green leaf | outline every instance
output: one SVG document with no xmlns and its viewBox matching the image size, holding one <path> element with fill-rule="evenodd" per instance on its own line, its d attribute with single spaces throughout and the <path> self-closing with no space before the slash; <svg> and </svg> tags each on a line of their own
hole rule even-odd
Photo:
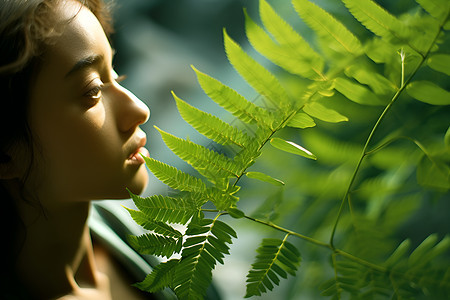
<svg viewBox="0 0 450 300">
<path fill-rule="evenodd" d="M 446 54 L 434 54 L 429 57 L 427 61 L 428 66 L 437 71 L 445 74 L 449 76 L 450 76 L 450 55 Z"/>
<path fill-rule="evenodd" d="M 287 123 L 287 126 L 291 127 L 305 129 L 303 128 L 308 128 L 316 126 L 315 122 L 314 121 L 308 114 L 300 112 L 298 112 L 292 118 L 291 117 Z"/>
<path fill-rule="evenodd" d="M 343 24 L 338 21 L 331 15 L 323 9 L 307 0 L 293 0 L 294 7 L 300 16 L 319 36 L 330 40 L 329 46 L 340 52 L 344 52 L 346 51 L 355 55 L 360 55 L 362 52 L 362 44 Z"/>
<path fill-rule="evenodd" d="M 266 174 L 259 172 L 246 172 L 245 175 L 249 178 L 251 178 L 259 180 L 270 183 L 274 185 L 281 186 L 283 186 L 285 183 L 280 180 L 273 178 L 270 176 Z"/>
<path fill-rule="evenodd" d="M 172 166 L 166 164 L 149 157 L 144 157 L 147 166 L 152 173 L 160 180 L 172 188 L 177 190 L 184 191 L 189 191 L 193 192 L 198 191 L 200 192 L 206 189 L 204 182 L 200 179 L 196 177 L 181 171 Z"/>
<path fill-rule="evenodd" d="M 373 93 L 368 89 L 360 84 L 354 83 L 344 78 L 336 78 L 335 83 L 335 87 L 337 91 L 338 91 L 350 100 L 360 104 L 367 105 L 383 105 L 382 101 Z"/>
<path fill-rule="evenodd" d="M 176 101 L 179 112 L 185 121 L 195 128 L 195 129 L 206 137 L 214 141 L 219 144 L 226 145 L 233 144 L 242 147 L 251 142 L 250 138 L 245 133 L 212 115 L 193 107 L 178 97 L 172 92 L 173 96 Z"/>
<path fill-rule="evenodd" d="M 144 229 L 149 230 L 162 235 L 170 237 L 179 238 L 183 236 L 180 232 L 169 225 L 163 222 L 151 220 L 142 212 L 126 208 L 135 222 L 143 227 Z"/>
<path fill-rule="evenodd" d="M 406 88 L 408 94 L 412 97 L 418 100 L 429 104 L 436 105 L 450 105 L 450 93 L 437 85 L 429 81 L 414 81 L 409 84 Z"/>
<path fill-rule="evenodd" d="M 266 69 L 247 54 L 242 49 L 236 42 L 229 37 L 224 29 L 224 43 L 227 56 L 230 62 L 236 70 L 258 93 L 267 98 L 270 102 L 283 111 L 288 111 L 291 105 L 289 97 L 287 93 L 275 76 Z"/>
<path fill-rule="evenodd" d="M 172 282 L 175 269 L 179 262 L 179 259 L 173 259 L 161 263 L 154 267 L 151 273 L 147 275 L 143 281 L 133 285 L 142 290 L 150 293 L 154 293 L 159 291 L 165 288 L 170 286 Z"/>
<path fill-rule="evenodd" d="M 375 94 L 381 95 L 385 95 L 390 93 L 394 93 L 396 88 L 394 84 L 382 75 L 374 71 L 370 70 L 369 66 L 364 66 L 364 67 L 359 64 L 355 64 L 345 69 L 345 74 L 350 77 L 352 77 L 362 84 L 367 85 L 372 89 Z"/>
<path fill-rule="evenodd" d="M 438 239 L 438 238 L 437 234 L 432 234 L 426 238 L 411 254 L 409 257 L 408 262 L 410 265 L 414 265 L 418 263 L 423 257 L 427 255 L 427 254 L 435 245 Z"/>
<path fill-rule="evenodd" d="M 178 239 L 150 233 L 149 233 L 138 236 L 128 235 L 128 241 L 133 248 L 138 252 L 142 254 L 161 256 L 169 257 L 176 253 L 180 252 L 181 246 Z"/>
<path fill-rule="evenodd" d="M 446 190 L 450 189 L 450 167 L 448 164 L 450 158 L 446 151 L 445 153 L 428 156 L 424 155 L 420 161 L 417 170 L 417 180 L 419 184 L 425 187 L 441 189 Z"/>
<path fill-rule="evenodd" d="M 249 17 L 245 10 L 246 24 L 246 31 L 248 39 L 254 48 L 273 62 L 289 72 L 306 78 L 315 79 L 323 78 L 324 61 L 295 30 L 278 15 L 266 1 L 261 0 L 259 5 L 261 18 L 266 29 L 272 34 L 276 41 L 275 43 L 270 36 Z"/>
<path fill-rule="evenodd" d="M 191 222 L 188 226 L 186 234 L 193 235 L 188 237 L 183 245 L 181 262 L 177 265 L 173 283 L 175 294 L 181 299 L 203 299 L 206 294 L 206 291 L 212 280 L 212 272 L 217 262 L 223 263 L 223 259 L 224 255 L 229 253 L 228 247 L 225 243 L 231 244 L 231 236 L 230 232 L 235 235 L 234 229 L 218 220 L 203 219 L 198 222 Z M 196 235 L 203 234 L 200 236 Z"/>
<path fill-rule="evenodd" d="M 364 46 L 364 50 L 367 56 L 373 61 L 378 64 L 382 63 L 386 63 L 391 64 L 398 59 L 397 51 L 398 47 L 381 38 L 376 37 L 366 42 Z M 360 69 L 364 70 L 366 68 L 360 68 L 357 64 L 354 69 Z"/>
<path fill-rule="evenodd" d="M 214 235 L 220 239 L 224 239 L 222 238 L 226 236 L 237 238 L 237 235 L 233 228 L 228 225 L 225 223 L 219 220 L 214 221 L 214 225 L 211 230 Z"/>
<path fill-rule="evenodd" d="M 268 111 L 254 104 L 246 99 L 234 90 L 215 79 L 207 75 L 192 67 L 195 72 L 196 72 L 198 81 L 205 93 L 214 101 L 242 121 L 250 124 L 255 123 L 261 126 L 268 127 L 270 128 L 272 124 L 275 120 Z"/>
<path fill-rule="evenodd" d="M 450 149 L 450 125 L 446 132 L 444 138 L 444 143 L 449 151 Z"/>
<path fill-rule="evenodd" d="M 318 102 L 310 102 L 306 104 L 305 105 L 303 109 L 307 114 L 311 116 L 319 119 L 326 122 L 336 123 L 346 121 L 348 121 L 348 118 L 342 115 L 334 110 L 327 108 L 325 106 Z"/>
<path fill-rule="evenodd" d="M 300 254 L 294 246 L 285 240 L 275 239 L 264 239 L 257 250 L 258 254 L 247 276 L 247 289 L 245 297 L 258 296 L 265 292 L 274 288 L 274 285 L 278 285 L 280 281 L 279 276 L 286 278 L 288 273 L 294 276 L 297 269 L 300 264 L 301 259 Z"/>
<path fill-rule="evenodd" d="M 409 239 L 406 239 L 400 244 L 386 261 L 385 264 L 388 267 L 392 267 L 398 263 L 401 260 L 406 257 L 408 250 L 410 249 L 411 243 Z"/>
<path fill-rule="evenodd" d="M 234 193 L 233 191 L 229 190 L 229 186 L 221 189 L 214 187 L 208 188 L 206 192 L 201 195 L 203 195 L 215 205 L 217 209 L 221 210 L 225 210 L 235 205 L 239 199 L 239 198 L 233 195 Z"/>
<path fill-rule="evenodd" d="M 392 15 L 379 5 L 373 1 L 369 0 L 342 0 L 354 17 L 368 29 L 378 36 L 389 39 L 394 39 L 402 41 L 410 34 L 409 30 L 402 22 Z"/>
<path fill-rule="evenodd" d="M 173 152 L 182 159 L 191 165 L 201 174 L 213 182 L 215 182 L 216 178 L 225 176 L 234 177 L 238 177 L 239 170 L 243 167 L 237 165 L 225 156 L 214 151 L 210 150 L 203 146 L 194 143 L 174 136 L 156 127 L 160 133 L 165 143 L 169 148 Z"/>
<path fill-rule="evenodd" d="M 144 198 L 130 193 L 130 195 L 136 206 L 141 212 L 145 214 L 148 220 L 164 222 L 184 224 L 195 214 L 199 211 L 199 209 L 186 202 L 181 198 L 175 198 L 156 195 Z"/>
<path fill-rule="evenodd" d="M 423 8 L 425 10 L 432 16 L 438 20 L 438 21 L 443 22 L 450 8 L 449 2 L 445 0 L 416 0 L 416 2 L 420 4 Z"/>
<path fill-rule="evenodd" d="M 245 213 L 235 207 L 231 207 L 227 209 L 227 211 L 231 217 L 236 218 L 234 219 L 239 219 L 245 217 Z"/>
<path fill-rule="evenodd" d="M 316 160 L 316 156 L 306 149 L 300 146 L 293 142 L 284 140 L 280 138 L 272 138 L 270 141 L 271 145 L 278 149 L 279 149 L 286 152 L 298 155 L 308 158 Z"/>
</svg>

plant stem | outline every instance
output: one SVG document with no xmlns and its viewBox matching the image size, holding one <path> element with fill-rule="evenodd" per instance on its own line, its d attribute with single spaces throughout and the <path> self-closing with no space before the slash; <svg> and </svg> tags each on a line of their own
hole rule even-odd
<svg viewBox="0 0 450 300">
<path fill-rule="evenodd" d="M 358 173 L 364 157 L 368 154 L 367 149 L 371 141 L 373 136 L 379 125 L 396 100 L 397 100 L 407 85 L 413 78 L 428 56 L 431 50 L 443 28 L 450 16 L 450 12 L 447 12 L 447 16 L 441 24 L 427 50 L 424 54 L 420 53 L 419 51 L 415 50 L 421 57 L 420 61 L 405 82 L 405 55 L 402 48 L 401 54 L 401 85 L 391 100 L 385 108 L 375 124 L 372 129 L 367 139 L 359 160 L 353 173 L 346 191 L 342 199 L 336 220 L 334 224 L 330 238 L 330 245 L 334 250 L 334 238 L 339 220 L 342 214 L 343 209 L 345 204 L 351 188 L 356 178 L 357 173 Z M 417 144 L 422 150 L 421 145 Z"/>
<path fill-rule="evenodd" d="M 245 218 L 264 225 L 268 226 L 272 228 L 300 238 L 316 245 L 326 248 L 331 249 L 330 245 L 328 244 L 315 239 L 301 234 L 282 227 L 275 224 L 254 218 L 246 215 Z"/>
<path fill-rule="evenodd" d="M 370 268 L 379 272 L 386 273 L 389 271 L 387 268 L 377 265 L 360 258 L 353 255 L 347 252 L 343 251 L 339 249 L 334 249 L 334 253 L 335 253 L 344 257 L 348 259 Z"/>
<path fill-rule="evenodd" d="M 285 239 L 290 235 L 295 236 L 308 242 L 330 250 L 336 255 L 340 255 L 348 259 L 377 271 L 385 273 L 389 271 L 387 268 L 380 266 L 365 260 L 357 257 L 349 253 L 339 249 L 334 248 L 329 244 L 320 241 L 310 237 L 301 234 L 282 227 L 275 224 L 254 218 L 246 215 L 245 218 L 250 220 L 272 228 L 286 233 Z"/>
</svg>

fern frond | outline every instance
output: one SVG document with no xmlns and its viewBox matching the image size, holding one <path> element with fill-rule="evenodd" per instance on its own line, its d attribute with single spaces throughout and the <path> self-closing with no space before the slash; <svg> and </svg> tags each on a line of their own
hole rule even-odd
<svg viewBox="0 0 450 300">
<path fill-rule="evenodd" d="M 199 208 L 192 206 L 190 202 L 183 201 L 183 198 L 175 198 L 156 195 L 144 198 L 130 193 L 130 195 L 136 206 L 141 212 L 145 214 L 148 220 L 172 223 L 185 224 L 195 214 L 199 211 Z"/>
<path fill-rule="evenodd" d="M 276 107 L 280 109 L 283 113 L 287 113 L 291 107 L 291 103 L 290 98 L 286 91 L 275 76 L 252 58 L 233 40 L 229 36 L 224 29 L 224 38 L 225 50 L 229 61 L 240 75 L 260 94 L 266 98 Z"/>
<path fill-rule="evenodd" d="M 447 16 L 450 9 L 450 4 L 448 1 L 444 0 L 416 0 L 416 2 L 420 4 L 422 8 L 435 18 L 440 22 L 444 21 L 446 16 Z"/>
<path fill-rule="evenodd" d="M 154 267 L 151 273 L 147 275 L 143 281 L 138 283 L 134 284 L 137 288 L 150 293 L 154 293 L 159 291 L 167 287 L 170 287 L 172 282 L 176 267 L 180 261 L 177 259 L 172 259 L 161 263 Z"/>
<path fill-rule="evenodd" d="M 168 146 L 170 150 L 193 167 L 201 174 L 213 182 L 215 182 L 216 178 L 225 176 L 232 177 L 238 177 L 241 167 L 236 165 L 234 162 L 225 156 L 214 151 L 210 150 L 203 146 L 194 143 L 174 136 L 158 128 L 157 128 L 161 135 L 166 145 Z"/>
<path fill-rule="evenodd" d="M 263 127 L 272 128 L 272 124 L 275 122 L 275 118 L 266 110 L 245 99 L 245 98 L 234 90 L 215 79 L 201 72 L 193 67 L 193 68 L 197 75 L 198 82 L 206 94 L 215 102 L 221 106 L 243 122 L 251 124 L 256 124 Z"/>
<path fill-rule="evenodd" d="M 181 171 L 172 166 L 166 164 L 152 158 L 148 157 L 144 157 L 146 164 L 149 169 L 157 178 L 170 187 L 176 190 L 182 191 L 199 192 L 206 190 L 206 186 L 202 180 L 196 177 Z"/>
<path fill-rule="evenodd" d="M 242 147 L 251 142 L 250 137 L 242 131 L 234 127 L 214 116 L 191 106 L 177 96 L 172 92 L 174 98 L 175 98 L 179 112 L 185 121 L 195 128 L 195 129 L 206 137 L 222 145 L 228 145 L 233 144 Z"/>
<path fill-rule="evenodd" d="M 445 236 L 442 240 L 438 242 L 438 238 L 437 234 L 432 234 L 425 239 L 411 254 L 408 259 L 408 263 L 416 268 L 424 265 L 431 261 L 438 256 L 447 253 L 450 248 L 450 236 Z"/>
<path fill-rule="evenodd" d="M 296 248 L 291 244 L 285 240 L 277 239 L 264 239 L 257 250 L 258 254 L 255 261 L 252 265 L 252 267 L 247 276 L 247 289 L 245 297 L 258 296 L 265 292 L 273 289 L 274 285 L 278 285 L 280 281 L 279 277 L 286 278 L 288 273 L 294 276 L 297 269 L 301 261 L 300 254 Z"/>
<path fill-rule="evenodd" d="M 300 16 L 317 34 L 317 35 L 330 41 L 329 46 L 330 47 L 339 52 L 348 52 L 355 55 L 360 55 L 362 52 L 362 44 L 346 27 L 327 12 L 318 6 L 307 0 L 293 0 L 294 7 Z"/>
<path fill-rule="evenodd" d="M 389 267 L 391 271 L 389 278 L 397 296 L 405 295 L 415 297 L 419 294 L 423 294 L 432 299 L 439 299 L 443 295 L 450 295 L 450 282 L 445 278 L 445 274 L 449 274 L 450 270 L 450 264 L 441 262 L 449 261 L 445 257 L 448 253 L 450 249 L 450 236 L 445 236 L 440 242 L 436 233 L 429 236 L 418 246 L 414 250 L 409 256 L 407 254 L 410 247 L 410 241 L 406 240 L 400 244 L 390 257 L 386 260 L 385 265 Z M 434 263 L 437 258 L 439 258 L 439 264 Z"/>
<path fill-rule="evenodd" d="M 391 40 L 393 39 L 398 40 L 404 43 L 410 35 L 410 31 L 405 24 L 376 3 L 370 0 L 342 0 L 354 17 L 368 29 L 378 36 Z"/>
<path fill-rule="evenodd" d="M 183 234 L 177 230 L 164 222 L 156 221 L 149 220 L 147 216 L 143 212 L 130 209 L 126 208 L 135 222 L 143 227 L 144 229 L 149 230 L 162 235 L 175 238 L 181 238 Z"/>
<path fill-rule="evenodd" d="M 177 239 L 160 235 L 149 233 L 138 236 L 128 235 L 128 241 L 133 248 L 140 253 L 150 255 L 169 257 L 175 253 L 179 253 L 181 250 L 181 238 Z"/>
<path fill-rule="evenodd" d="M 260 14 L 265 27 L 274 37 L 276 42 L 259 26 L 253 21 L 245 10 L 246 32 L 249 41 L 256 50 L 273 62 L 289 72 L 303 77 L 315 80 L 323 78 L 324 61 L 295 30 L 280 17 L 265 0 L 260 0 Z"/>
<path fill-rule="evenodd" d="M 176 269 L 173 284 L 175 292 L 180 299 L 203 299 L 207 289 L 212 279 L 212 272 L 217 262 L 223 263 L 224 255 L 229 253 L 229 249 L 226 243 L 231 244 L 231 236 L 236 237 L 236 234 L 233 229 L 224 223 L 218 220 L 201 219 L 197 222 L 191 222 L 188 226 L 186 233 L 188 237 L 183 245 L 183 249 L 181 254 L 182 258 Z"/>
<path fill-rule="evenodd" d="M 233 195 L 239 188 L 240 187 L 235 187 L 235 190 L 233 191 L 226 189 L 219 189 L 215 187 L 214 187 L 207 189 L 207 190 L 204 194 L 215 206 L 217 209 L 221 210 L 225 210 L 234 205 L 238 202 L 239 198 Z M 232 188 L 232 186 L 228 186 L 228 188 Z"/>
</svg>

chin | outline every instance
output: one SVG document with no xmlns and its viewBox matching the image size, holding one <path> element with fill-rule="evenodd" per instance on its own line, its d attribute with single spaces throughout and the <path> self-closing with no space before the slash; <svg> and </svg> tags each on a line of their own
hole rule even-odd
<svg viewBox="0 0 450 300">
<path fill-rule="evenodd" d="M 149 178 L 147 171 L 145 167 L 142 167 L 136 174 L 131 181 L 130 184 L 127 185 L 127 189 L 134 194 L 141 195 L 143 192 L 147 186 Z M 129 195 L 127 191 L 125 191 L 127 195 L 123 198 L 129 198 Z"/>
<path fill-rule="evenodd" d="M 101 196 L 94 197 L 90 198 L 93 200 L 110 199 L 129 199 L 130 197 L 129 191 L 134 194 L 138 195 L 142 194 L 147 186 L 149 177 L 147 171 L 146 167 L 140 167 L 133 175 L 129 176 L 125 176 L 125 178 L 119 179 L 113 184 L 110 183 L 109 185 L 103 187 L 102 190 L 104 191 Z"/>
</svg>

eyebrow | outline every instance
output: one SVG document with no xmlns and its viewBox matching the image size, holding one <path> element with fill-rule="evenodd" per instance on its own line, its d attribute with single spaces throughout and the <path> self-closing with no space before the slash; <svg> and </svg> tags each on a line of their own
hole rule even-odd
<svg viewBox="0 0 450 300">
<path fill-rule="evenodd" d="M 95 54 L 83 58 L 76 62 L 74 66 L 66 73 L 65 78 L 69 77 L 80 70 L 88 68 L 104 60 L 104 56 L 100 54 Z M 112 56 L 114 56 L 115 52 L 114 48 L 113 50 L 112 48 Z"/>
</svg>

